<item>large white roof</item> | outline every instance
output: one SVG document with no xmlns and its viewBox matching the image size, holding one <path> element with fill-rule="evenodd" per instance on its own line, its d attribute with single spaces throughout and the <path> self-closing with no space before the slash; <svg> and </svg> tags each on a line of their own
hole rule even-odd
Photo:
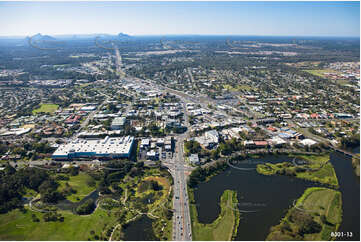
<svg viewBox="0 0 361 242">
<path fill-rule="evenodd" d="M 80 139 L 78 138 L 69 143 L 61 145 L 53 154 L 53 156 L 59 156 L 66 155 L 70 153 L 84 153 L 107 154 L 127 154 L 130 152 L 131 146 L 135 138 L 130 136 L 112 138 L 108 136 L 103 139 L 94 140 Z"/>
</svg>

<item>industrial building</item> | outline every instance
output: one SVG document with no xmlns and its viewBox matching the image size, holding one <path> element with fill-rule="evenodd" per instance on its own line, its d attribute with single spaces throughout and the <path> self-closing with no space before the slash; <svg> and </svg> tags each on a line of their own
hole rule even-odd
<svg viewBox="0 0 361 242">
<path fill-rule="evenodd" d="M 124 117 L 118 117 L 114 118 L 111 125 L 111 129 L 114 130 L 119 130 L 123 129 L 126 122 L 126 118 Z"/>
<path fill-rule="evenodd" d="M 78 138 L 69 143 L 60 145 L 57 150 L 53 153 L 52 158 L 58 160 L 64 160 L 80 158 L 129 158 L 131 153 L 134 141 L 134 137 L 128 136 L 115 138 L 107 136 L 103 139 L 97 139 L 93 140 L 81 139 Z"/>
</svg>

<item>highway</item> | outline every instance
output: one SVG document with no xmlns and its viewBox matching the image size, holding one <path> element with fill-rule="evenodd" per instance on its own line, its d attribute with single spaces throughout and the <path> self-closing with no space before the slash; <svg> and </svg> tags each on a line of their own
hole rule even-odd
<svg viewBox="0 0 361 242">
<path fill-rule="evenodd" d="M 187 166 L 184 159 L 184 142 L 189 134 L 189 129 L 190 125 L 188 121 L 188 117 L 186 114 L 185 103 L 183 103 L 183 107 L 185 115 L 185 122 L 188 129 L 185 133 L 178 136 L 176 141 L 175 154 L 171 163 L 173 163 L 168 165 L 174 180 L 174 190 L 173 207 L 174 211 L 173 220 L 173 240 L 182 241 L 191 241 L 192 239 L 191 222 L 189 210 L 189 200 L 187 190 L 187 178 L 185 172 L 191 170 L 191 167 Z"/>
</svg>

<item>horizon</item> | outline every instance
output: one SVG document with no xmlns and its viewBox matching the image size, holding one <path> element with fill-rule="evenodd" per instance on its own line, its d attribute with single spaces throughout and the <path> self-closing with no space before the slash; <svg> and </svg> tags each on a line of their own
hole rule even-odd
<svg viewBox="0 0 361 242">
<path fill-rule="evenodd" d="M 273 37 L 296 38 L 351 38 L 360 39 L 360 36 L 341 36 L 327 35 L 323 36 L 311 35 L 258 35 L 238 34 L 137 34 L 133 35 L 129 35 L 129 37 L 176 37 L 189 36 L 202 37 L 206 37 L 210 36 L 211 37 L 215 36 L 216 37 Z M 116 33 L 84 33 L 80 34 L 76 33 L 68 33 L 54 34 L 40 33 L 40 32 L 35 34 L 29 35 L 0 35 L 0 38 L 23 38 L 32 37 L 39 34 L 43 36 L 58 37 L 84 36 L 88 36 L 95 35 L 100 36 L 104 35 L 109 36 L 116 36 L 121 33 L 126 34 L 122 32 Z"/>
<path fill-rule="evenodd" d="M 30 36 L 40 33 L 53 36 L 66 35 L 79 35 L 103 33 L 113 35 L 122 32 L 134 36 L 194 35 L 205 36 L 261 36 L 324 37 L 360 37 L 360 2 L 349 2 L 0 2 L 0 19 L 3 24 L 0 33 L 0 37 L 17 36 Z"/>
</svg>

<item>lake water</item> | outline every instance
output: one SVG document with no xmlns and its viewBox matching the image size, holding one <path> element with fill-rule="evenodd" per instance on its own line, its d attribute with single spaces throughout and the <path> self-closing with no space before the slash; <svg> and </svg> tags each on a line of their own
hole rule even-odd
<svg viewBox="0 0 361 242">
<path fill-rule="evenodd" d="M 124 236 L 124 240 L 127 241 L 145 241 L 158 240 L 155 236 L 153 231 L 152 228 L 152 220 L 146 216 L 143 216 L 138 219 L 129 223 L 124 229 L 123 227 Z"/>
<path fill-rule="evenodd" d="M 76 208 L 86 202 L 87 200 L 92 199 L 94 202 L 95 203 L 99 196 L 99 191 L 95 190 L 94 191 L 82 199 L 81 201 L 77 202 L 72 202 L 66 199 L 58 202 L 56 205 L 59 209 L 63 210 L 67 210 L 72 211 L 75 215 L 76 213 Z"/>
<path fill-rule="evenodd" d="M 320 186 L 320 184 L 286 176 L 265 176 L 257 173 L 256 170 L 239 170 L 230 168 L 205 183 L 199 184 L 198 189 L 194 193 L 197 206 L 198 218 L 201 223 L 211 223 L 220 214 L 219 200 L 224 190 L 229 189 L 237 191 L 239 199 L 239 209 L 250 212 L 241 214 L 241 219 L 236 240 L 265 240 L 271 226 L 277 225 L 294 201 L 301 196 L 306 188 L 313 186 Z M 340 189 L 343 194 L 343 207 L 344 213 L 343 222 L 339 231 L 352 231 L 355 235 L 352 239 L 359 240 L 359 227 L 358 223 L 353 221 L 359 221 L 359 181 L 354 174 L 351 165 L 350 159 L 338 153 L 331 154 L 331 161 L 335 166 L 336 171 L 340 184 Z M 292 158 L 285 156 L 266 156 L 259 159 L 251 159 L 243 164 L 238 164 L 237 167 L 255 167 L 257 162 L 270 162 L 274 163 L 286 161 L 292 161 Z"/>
<path fill-rule="evenodd" d="M 340 232 L 351 232 L 355 235 L 351 238 L 347 237 L 340 238 L 340 240 L 359 240 L 360 238 L 360 179 L 355 174 L 351 162 L 351 158 L 337 152 L 331 154 L 330 159 L 335 169 L 338 179 L 340 187 L 340 191 L 342 192 L 343 214 L 343 218 L 342 223 L 339 229 Z"/>
</svg>

